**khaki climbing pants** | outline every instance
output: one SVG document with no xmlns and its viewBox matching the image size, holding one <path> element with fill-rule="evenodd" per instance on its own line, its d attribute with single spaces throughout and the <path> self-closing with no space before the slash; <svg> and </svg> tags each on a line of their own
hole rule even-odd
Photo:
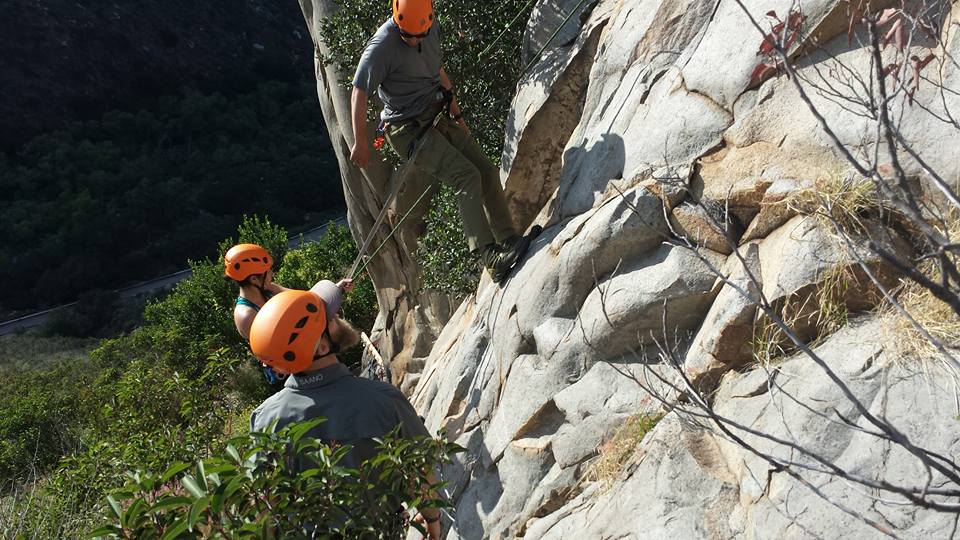
<svg viewBox="0 0 960 540">
<path fill-rule="evenodd" d="M 433 191 L 439 188 L 438 180 L 454 188 L 464 226 L 464 231 L 470 250 L 476 250 L 494 242 L 501 243 L 515 233 L 506 203 L 498 171 L 485 155 L 473 137 L 443 111 L 443 104 L 439 102 L 416 118 L 398 125 L 389 125 L 384 136 L 395 151 L 406 160 L 410 156 L 412 144 L 418 135 L 424 133 L 419 142 L 422 146 L 411 167 L 397 200 L 402 204 L 411 192 L 423 192 L 429 181 L 434 183 Z M 427 129 L 439 114 L 443 115 L 436 125 Z"/>
</svg>

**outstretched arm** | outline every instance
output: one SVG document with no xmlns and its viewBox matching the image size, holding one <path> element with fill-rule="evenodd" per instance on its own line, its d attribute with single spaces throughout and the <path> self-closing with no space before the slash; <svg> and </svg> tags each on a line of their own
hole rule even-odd
<svg viewBox="0 0 960 540">
<path fill-rule="evenodd" d="M 352 128 L 354 138 L 354 142 L 351 148 L 350 160 L 356 165 L 361 168 L 365 168 L 369 163 L 370 159 L 370 149 L 367 134 L 366 114 L 367 98 L 367 93 L 358 87 L 354 86 L 351 98 L 351 106 Z"/>
<path fill-rule="evenodd" d="M 278 294 L 282 292 L 291 290 L 283 286 L 272 281 L 266 288 L 275 294 Z"/>
</svg>

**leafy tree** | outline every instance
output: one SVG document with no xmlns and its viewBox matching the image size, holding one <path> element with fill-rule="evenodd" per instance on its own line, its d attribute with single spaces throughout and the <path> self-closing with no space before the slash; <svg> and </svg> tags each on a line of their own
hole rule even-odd
<svg viewBox="0 0 960 540">
<path fill-rule="evenodd" d="M 428 233 L 419 238 L 417 256 L 423 269 L 421 278 L 425 288 L 437 290 L 452 295 L 466 295 L 475 289 L 479 280 L 479 269 L 477 256 L 471 254 L 463 236 L 461 220 L 456 199 L 452 189 L 444 185 L 435 199 L 425 218 Z"/>
</svg>

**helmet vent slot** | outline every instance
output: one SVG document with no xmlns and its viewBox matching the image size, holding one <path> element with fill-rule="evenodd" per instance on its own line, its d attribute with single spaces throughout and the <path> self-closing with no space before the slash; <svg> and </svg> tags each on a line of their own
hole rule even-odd
<svg viewBox="0 0 960 540">
<path fill-rule="evenodd" d="M 313 303 L 308 303 L 306 306 L 306 310 L 311 313 L 315 313 L 319 310 L 318 309 L 317 305 Z"/>
<path fill-rule="evenodd" d="M 284 353 L 283 358 L 288 361 L 292 362 L 296 360 L 296 356 L 294 352 L 292 351 L 288 351 Z"/>
<path fill-rule="evenodd" d="M 305 326 L 309 319 L 309 318 L 310 317 L 306 316 L 302 318 L 295 324 L 295 328 L 300 329 L 301 329 Z"/>
<path fill-rule="evenodd" d="M 292 332 L 288 341 L 288 345 L 292 344 L 297 338 L 299 335 L 299 333 L 295 332 L 293 334 Z"/>
</svg>

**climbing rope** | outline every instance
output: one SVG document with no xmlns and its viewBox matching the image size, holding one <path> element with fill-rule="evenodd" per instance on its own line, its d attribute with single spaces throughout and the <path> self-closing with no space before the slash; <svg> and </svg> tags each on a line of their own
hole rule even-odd
<svg viewBox="0 0 960 540">
<path fill-rule="evenodd" d="M 488 52 L 492 50 L 495 45 L 499 43 L 500 39 L 504 36 L 531 6 L 535 0 L 529 0 L 525 6 L 521 9 L 510 23 L 508 23 L 502 32 L 479 54 L 477 61 L 480 62 L 484 59 Z"/>
<path fill-rule="evenodd" d="M 351 273 L 351 279 L 355 279 L 365 269 L 367 265 L 379 252 L 395 234 L 406 219 L 429 192 L 433 186 L 429 184 L 426 188 L 397 223 L 382 242 L 378 246 L 370 256 L 364 259 L 362 266 Z"/>
<path fill-rule="evenodd" d="M 416 201 L 373 253 L 368 257 L 364 256 L 383 220 L 390 205 L 395 198 L 405 180 L 409 169 L 423 148 L 427 133 L 438 125 L 444 115 L 449 114 L 449 100 L 446 105 L 423 130 L 413 142 L 413 149 L 409 157 L 391 177 L 391 188 L 387 198 L 374 223 L 361 246 L 356 257 L 351 266 L 350 273 L 351 279 L 355 279 L 398 229 L 405 219 L 422 199 L 430 189 L 429 185 Z"/>
<path fill-rule="evenodd" d="M 362 259 L 374 237 L 386 214 L 389 207 L 399 191 L 400 179 L 401 175 L 392 175 L 390 184 L 391 186 L 384 204 L 359 250 L 357 256 L 353 262 L 349 274 L 352 280 L 356 275 L 357 267 Z M 401 169 L 405 169 L 406 165 Z"/>
<path fill-rule="evenodd" d="M 586 0 L 580 0 L 576 7 L 569 13 L 563 21 L 527 65 L 522 69 L 521 74 L 525 73 L 539 58 L 548 46 L 570 20 L 574 14 L 578 12 L 583 5 L 585 4 Z"/>
</svg>

